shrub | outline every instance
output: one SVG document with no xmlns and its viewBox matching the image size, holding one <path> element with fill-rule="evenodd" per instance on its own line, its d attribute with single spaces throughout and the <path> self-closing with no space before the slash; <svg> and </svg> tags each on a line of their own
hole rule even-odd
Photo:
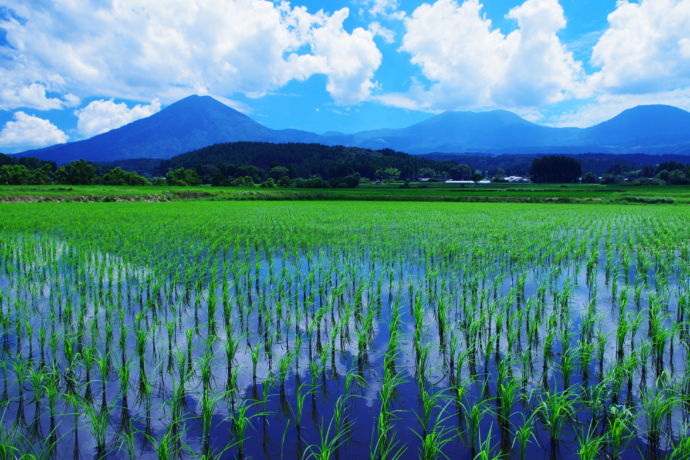
<svg viewBox="0 0 690 460">
<path fill-rule="evenodd" d="M 118 167 L 116 167 L 105 174 L 101 180 L 102 184 L 107 185 L 114 185 L 118 186 L 122 185 L 141 186 L 150 184 L 149 180 L 135 172 L 131 172 L 125 171 Z"/>
<path fill-rule="evenodd" d="M 277 186 L 280 187 L 291 187 L 293 186 L 293 182 L 289 177 L 285 176 L 280 178 L 277 182 Z"/>
<path fill-rule="evenodd" d="M 262 189 L 263 188 L 275 188 L 276 186 L 275 180 L 271 177 L 270 177 L 265 181 L 261 184 Z"/>
<path fill-rule="evenodd" d="M 254 186 L 254 182 L 251 176 L 241 176 L 232 180 L 230 183 L 231 186 L 248 187 L 252 187 Z"/>
<path fill-rule="evenodd" d="M 168 185 L 177 186 L 193 186 L 201 184 L 201 178 L 195 170 L 187 168 L 179 168 L 171 170 L 167 173 L 166 178 Z"/>
<path fill-rule="evenodd" d="M 360 175 L 357 173 L 343 177 L 331 179 L 330 185 L 335 188 L 355 188 L 359 185 L 360 181 Z"/>
<path fill-rule="evenodd" d="M 313 176 L 307 179 L 297 179 L 295 186 L 302 188 L 330 188 L 330 184 L 318 176 Z"/>
</svg>

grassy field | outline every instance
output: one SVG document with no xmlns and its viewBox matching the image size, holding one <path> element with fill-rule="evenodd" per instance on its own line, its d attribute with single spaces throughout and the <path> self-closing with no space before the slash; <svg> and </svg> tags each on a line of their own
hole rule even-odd
<svg viewBox="0 0 690 460">
<path fill-rule="evenodd" d="M 495 184 L 485 186 L 421 183 L 412 183 L 408 189 L 401 184 L 379 185 L 363 185 L 355 189 L 319 189 L 279 188 L 267 189 L 258 187 L 248 188 L 220 187 L 138 187 L 116 186 L 0 186 L 0 201 L 167 201 L 190 200 L 352 200 L 375 201 L 429 201 L 460 202 L 539 202 L 608 203 L 690 203 L 690 186 L 621 186 L 583 185 Z"/>
<path fill-rule="evenodd" d="M 145 458 L 400 458 L 515 459 L 690 458 L 690 227 L 684 206 L 577 205 L 572 204 L 231 201 L 182 201 L 153 203 L 0 203 L 0 450 L 3 456 Z"/>
</svg>

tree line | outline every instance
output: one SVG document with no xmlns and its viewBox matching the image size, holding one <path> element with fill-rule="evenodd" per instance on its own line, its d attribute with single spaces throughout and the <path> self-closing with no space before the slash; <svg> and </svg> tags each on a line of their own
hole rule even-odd
<svg viewBox="0 0 690 460">
<path fill-rule="evenodd" d="M 46 185 L 53 184 L 76 185 L 91 185 L 95 184 L 112 185 L 148 185 L 152 182 L 147 178 L 135 172 L 127 171 L 117 167 L 104 169 L 84 160 L 75 161 L 58 167 L 56 163 L 51 161 L 45 161 L 29 157 L 15 158 L 8 155 L 0 154 L 0 185 Z"/>
<path fill-rule="evenodd" d="M 306 187 L 317 188 L 340 187 L 353 188 L 366 181 L 392 182 L 397 181 L 413 181 L 422 178 L 429 180 L 477 180 L 483 177 L 470 165 L 449 161 L 436 161 L 388 150 L 374 151 L 366 149 L 324 146 L 317 144 L 276 144 L 243 142 L 216 145 L 151 164 L 142 159 L 142 164 L 147 166 L 145 175 L 114 164 L 100 165 L 81 160 L 58 166 L 55 162 L 0 154 L 0 185 L 41 185 L 54 184 L 77 185 L 156 185 L 191 186 L 205 184 L 217 186 L 251 186 L 259 184 L 265 187 Z M 601 176 L 589 170 L 585 172 L 577 158 L 558 155 L 532 159 L 529 174 L 534 183 L 571 183 L 575 182 L 613 184 L 654 185 L 690 185 L 690 166 L 676 161 L 663 161 L 656 165 L 632 166 L 626 163 L 614 164 Z M 491 178 L 500 182 L 506 173 L 499 169 Z"/>
<path fill-rule="evenodd" d="M 374 181 L 415 180 L 421 175 L 443 179 L 470 179 L 475 171 L 470 166 L 447 161 L 439 162 L 387 149 L 379 150 L 339 146 L 327 146 L 319 144 L 287 143 L 282 144 L 255 142 L 237 142 L 217 144 L 181 155 L 160 163 L 158 173 L 162 174 L 169 170 L 182 167 L 194 169 L 205 183 L 225 185 L 240 177 L 251 177 L 255 183 L 261 183 L 271 177 L 276 181 L 283 180 L 313 179 L 318 178 L 336 185 L 358 177 Z"/>
<path fill-rule="evenodd" d="M 572 183 L 576 182 L 589 183 L 642 185 L 690 185 L 690 166 L 676 161 L 664 161 L 655 165 L 649 164 L 639 167 L 633 167 L 623 164 L 613 164 L 601 177 L 591 171 L 583 172 L 580 162 L 573 157 L 561 156 L 546 156 L 542 158 L 536 158 L 532 161 L 530 175 L 533 182 L 540 183 Z"/>
<path fill-rule="evenodd" d="M 100 184 L 109 185 L 168 185 L 179 186 L 208 184 L 216 186 L 249 186 L 260 184 L 265 187 L 305 187 L 314 188 L 343 187 L 350 188 L 358 186 L 362 181 L 412 181 L 421 176 L 437 180 L 452 179 L 471 179 L 476 173 L 469 165 L 450 162 L 439 162 L 389 150 L 374 150 L 315 144 L 280 144 L 249 142 L 240 142 L 210 146 L 166 160 L 154 162 L 145 160 L 114 162 L 100 166 L 81 159 L 58 167 L 56 163 L 29 158 L 17 158 L 0 154 L 0 184 L 26 185 L 57 184 L 84 185 Z M 127 170 L 138 166 L 143 167 L 138 171 Z"/>
</svg>

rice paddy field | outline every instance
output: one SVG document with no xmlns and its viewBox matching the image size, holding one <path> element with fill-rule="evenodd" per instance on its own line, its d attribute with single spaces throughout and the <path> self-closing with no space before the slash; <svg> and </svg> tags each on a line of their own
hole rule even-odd
<svg viewBox="0 0 690 460">
<path fill-rule="evenodd" d="M 490 203 L 312 202 L 194 202 L 146 203 L 1 203 L 0 213 L 0 458 L 71 458 L 408 459 L 519 459 L 690 458 L 690 213 L 685 205 L 585 205 Z"/>
<path fill-rule="evenodd" d="M 215 187 L 207 186 L 185 187 L 141 186 L 107 186 L 103 185 L 69 186 L 58 185 L 42 186 L 29 185 L 17 186 L 0 186 L 0 202 L 103 202 L 126 201 L 183 201 L 190 200 L 213 201 L 276 201 L 381 201 L 442 202 L 501 202 L 524 203 L 627 204 L 631 203 L 652 204 L 690 204 L 690 185 L 648 186 L 584 184 L 543 184 L 495 183 L 488 185 L 465 185 L 438 183 L 412 183 L 407 186 L 402 183 L 386 184 L 363 184 L 354 189 L 264 188 L 259 186 L 249 187 Z"/>
</svg>

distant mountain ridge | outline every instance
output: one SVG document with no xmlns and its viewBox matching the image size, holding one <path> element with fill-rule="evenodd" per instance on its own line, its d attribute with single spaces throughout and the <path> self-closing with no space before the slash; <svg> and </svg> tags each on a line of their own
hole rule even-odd
<svg viewBox="0 0 690 460">
<path fill-rule="evenodd" d="M 588 128 L 558 128 L 543 126 L 525 120 L 511 112 L 501 110 L 486 112 L 446 112 L 406 128 L 364 132 L 330 138 L 346 145 L 355 145 L 370 148 L 389 148 L 416 154 L 435 152 L 448 153 L 489 153 L 494 154 L 517 153 L 626 153 L 681 154 L 690 153 L 690 113 L 676 107 L 657 105 L 653 106 L 639 106 L 625 111 L 610 120 Z"/>
<path fill-rule="evenodd" d="M 91 161 L 107 161 L 140 158 L 168 159 L 176 155 L 211 145 L 230 141 L 291 142 L 309 142 L 319 140 L 317 135 L 297 130 L 273 130 L 256 122 L 249 117 L 208 96 L 189 96 L 170 105 L 158 113 L 88 139 L 24 152 L 19 155 L 36 157 L 62 163 L 82 158 Z"/>
<path fill-rule="evenodd" d="M 243 114 L 208 96 L 188 96 L 151 116 L 85 140 L 22 152 L 19 156 L 30 156 L 63 163 L 81 158 L 92 161 L 110 161 L 139 158 L 169 159 L 177 155 L 215 144 L 246 141 L 280 143 L 320 143 L 326 145 L 341 145 L 379 150 L 388 149 L 415 154 L 430 153 L 533 154 L 562 153 L 607 153 L 690 154 L 690 113 L 676 107 L 660 105 L 640 106 L 625 111 L 610 120 L 588 128 L 558 128 L 543 126 L 525 120 L 511 112 L 499 110 L 484 112 L 446 112 L 405 128 L 372 130 L 351 134 L 330 132 L 321 135 L 301 130 L 274 130 L 260 124 Z"/>
</svg>

